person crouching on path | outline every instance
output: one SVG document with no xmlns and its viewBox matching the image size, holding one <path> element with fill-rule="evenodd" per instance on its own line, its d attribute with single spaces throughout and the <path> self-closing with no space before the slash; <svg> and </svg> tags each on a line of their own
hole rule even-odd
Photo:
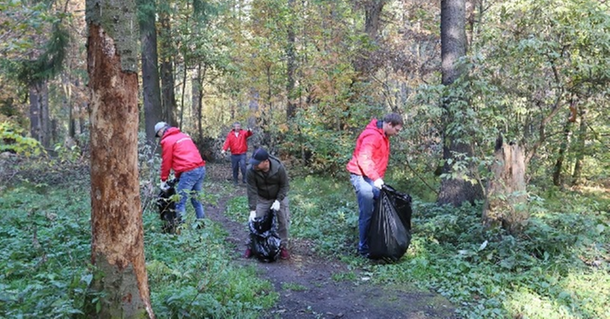
<svg viewBox="0 0 610 319">
<path fill-rule="evenodd" d="M 289 259 L 290 257 L 287 247 L 290 222 L 289 203 L 287 195 L 289 188 L 289 182 L 286 170 L 282 163 L 277 158 L 270 156 L 265 149 L 260 148 L 255 150 L 250 160 L 246 175 L 247 179 L 247 187 L 248 203 L 250 211 L 250 216 L 262 218 L 272 209 L 277 211 L 278 233 L 281 240 L 280 249 L 280 259 Z M 250 248 L 248 247 L 244 255 L 245 259 L 251 257 L 252 253 Z"/>
<path fill-rule="evenodd" d="M 170 127 L 166 122 L 160 122 L 155 125 L 155 132 L 157 137 L 161 138 L 162 155 L 161 172 L 161 189 L 168 189 L 166 182 L 172 169 L 175 176 L 179 181 L 175 192 L 180 195 L 180 200 L 176 204 L 176 210 L 182 220 L 185 220 L 186 200 L 190 197 L 191 203 L 194 207 L 197 219 L 203 219 L 205 216 L 203 206 L 199 198 L 202 193 L 203 183 L 205 175 L 205 163 L 192 139 L 175 127 Z"/>
<path fill-rule="evenodd" d="M 243 183 L 246 184 L 246 155 L 248 147 L 247 144 L 247 138 L 253 135 L 251 129 L 245 130 L 241 129 L 241 125 L 238 121 L 233 124 L 233 129 L 228 134 L 222 149 L 223 156 L 229 148 L 231 155 L 231 159 L 233 178 L 233 184 L 237 187 L 239 170 L 241 170 Z"/>
<path fill-rule="evenodd" d="M 386 115 L 382 121 L 373 118 L 363 131 L 358 137 L 353 155 L 346 167 L 350 175 L 350 181 L 354 188 L 357 198 L 359 209 L 359 236 L 358 253 L 363 257 L 368 258 L 369 250 L 367 239 L 367 235 L 369 231 L 372 215 L 374 211 L 375 203 L 379 196 L 382 187 L 384 183 L 383 178 L 386 171 L 389 158 L 390 150 L 389 137 L 396 135 L 401 131 L 403 124 L 403 119 L 399 114 L 391 113 Z"/>
</svg>

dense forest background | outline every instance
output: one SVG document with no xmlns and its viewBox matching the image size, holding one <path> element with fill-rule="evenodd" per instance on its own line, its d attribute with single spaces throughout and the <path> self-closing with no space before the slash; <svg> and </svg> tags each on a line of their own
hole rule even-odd
<svg viewBox="0 0 610 319">
<path fill-rule="evenodd" d="M 239 121 L 256 132 L 249 146 L 265 146 L 285 162 L 296 181 L 311 186 L 305 176 L 334 182 L 345 179 L 344 168 L 353 150 L 355 138 L 370 119 L 393 111 L 405 116 L 404 131 L 392 141 L 391 165 L 385 180 L 413 194 L 426 220 L 418 231 L 429 234 L 431 242 L 451 243 L 463 265 L 483 262 L 513 274 L 537 268 L 526 281 L 550 271 L 546 286 L 521 286 L 524 301 L 533 291 L 557 299 L 537 312 L 518 303 L 499 306 L 493 299 L 505 293 L 476 288 L 453 291 L 440 277 L 452 278 L 455 274 L 438 271 L 430 286 L 460 302 L 475 295 L 484 301 L 469 303 L 461 311 L 463 316 L 517 316 L 519 312 L 543 318 L 550 313 L 562 317 L 608 317 L 608 296 L 587 296 L 585 284 L 570 294 L 552 287 L 576 258 L 584 263 L 579 272 L 602 287 L 610 287 L 608 272 L 609 254 L 610 124 L 610 5 L 605 1 L 583 0 L 447 0 L 439 1 L 403 0 L 187 0 L 136 0 L 138 84 L 140 185 L 150 193 L 157 180 L 154 157 L 158 149 L 153 130 L 154 123 L 164 120 L 190 134 L 209 163 L 221 160 L 220 149 L 232 122 Z M 90 158 L 91 136 L 91 97 L 87 53 L 87 9 L 99 1 L 24 1 L 0 1 L 0 149 L 4 157 L 17 156 L 47 167 L 47 171 L 64 168 L 77 175 Z M 410 260 L 411 269 L 426 268 L 417 258 Z M 478 240 L 489 231 L 497 241 Z M 463 231 L 481 235 L 463 239 Z M 470 248 L 459 247 L 459 242 L 472 244 Z M 494 245 L 495 255 L 485 253 Z M 41 184 L 33 175 L 28 181 Z M 7 180 L 14 176 L 0 171 Z"/>
<path fill-rule="evenodd" d="M 608 5 L 601 1 L 466 1 L 461 15 L 466 51 L 453 59 L 463 75 L 450 86 L 442 81 L 441 26 L 440 4 L 420 1 L 175 1 L 142 1 L 138 3 L 141 46 L 141 116 L 140 127 L 152 141 L 152 127 L 157 120 L 165 120 L 194 136 L 205 154 L 212 160 L 218 151 L 218 139 L 223 137 L 232 122 L 239 120 L 258 130 L 256 144 L 264 145 L 313 172 L 339 172 L 350 155 L 355 133 L 370 119 L 391 111 L 402 113 L 408 122 L 393 152 L 394 165 L 423 183 L 432 183 L 440 177 L 464 178 L 475 185 L 485 179 L 497 136 L 524 148 L 528 179 L 561 186 L 603 181 L 608 163 L 607 95 L 608 91 Z M 65 147 L 87 148 L 88 102 L 85 39 L 84 1 L 13 1 L 2 4 L 1 115 L 4 141 L 13 133 L 34 138 L 49 152 Z M 443 154 L 443 147 L 449 140 L 467 145 L 469 150 Z M 449 158 L 458 163 L 450 172 L 440 170 Z"/>
</svg>

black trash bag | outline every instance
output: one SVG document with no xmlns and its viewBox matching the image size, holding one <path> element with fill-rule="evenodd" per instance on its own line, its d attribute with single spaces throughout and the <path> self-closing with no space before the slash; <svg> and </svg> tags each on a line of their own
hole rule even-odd
<svg viewBox="0 0 610 319">
<path fill-rule="evenodd" d="M 408 194 L 404 194 L 397 191 L 389 185 L 384 185 L 380 191 L 380 196 L 376 203 L 375 209 L 371 221 L 371 225 L 367 235 L 369 247 L 369 258 L 374 259 L 382 259 L 394 262 L 400 259 L 408 249 L 411 239 L 411 198 Z"/>
<path fill-rule="evenodd" d="M 173 234 L 177 232 L 177 228 L 180 223 L 181 225 L 181 218 L 175 210 L 176 202 L 170 199 L 177 193 L 175 187 L 179 181 L 175 179 L 173 179 L 166 182 L 169 187 L 167 190 L 161 190 L 157 198 L 156 204 L 162 221 L 162 225 L 161 229 L 163 233 L 168 233 Z"/>
<path fill-rule="evenodd" d="M 279 256 L 281 240 L 277 233 L 276 218 L 276 210 L 271 210 L 263 217 L 257 217 L 250 221 L 249 220 L 250 236 L 250 247 L 254 256 L 256 256 L 260 261 L 267 262 L 272 262 L 277 260 Z"/>
</svg>

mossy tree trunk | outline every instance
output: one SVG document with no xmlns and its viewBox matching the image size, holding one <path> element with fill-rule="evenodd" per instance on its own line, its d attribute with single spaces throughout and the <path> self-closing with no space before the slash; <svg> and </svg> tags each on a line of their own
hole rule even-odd
<svg viewBox="0 0 610 319">
<path fill-rule="evenodd" d="M 137 54 L 137 37 L 138 33 L 135 0 L 112 1 L 106 0 L 86 0 L 86 16 L 88 27 L 88 67 L 90 94 L 91 152 L 91 213 L 92 235 L 92 260 L 97 272 L 91 288 L 94 292 L 102 292 L 99 312 L 93 311 L 87 316 L 101 318 L 155 318 L 150 303 L 144 252 L 143 232 L 138 174 L 138 152 L 137 148 L 139 116 L 138 103 Z"/>
<path fill-rule="evenodd" d="M 490 227 L 501 227 L 512 233 L 519 233 L 527 223 L 529 216 L 529 212 L 527 209 L 527 201 L 525 177 L 525 158 L 524 154 L 519 146 L 515 144 L 505 145 L 500 137 L 496 143 L 495 160 L 492 166 L 492 171 L 493 175 L 488 184 L 486 201 L 484 205 L 482 217 L 484 224 Z"/>
</svg>

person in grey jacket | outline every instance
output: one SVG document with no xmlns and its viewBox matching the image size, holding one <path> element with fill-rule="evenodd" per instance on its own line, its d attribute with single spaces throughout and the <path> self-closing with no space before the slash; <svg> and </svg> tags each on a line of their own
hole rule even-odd
<svg viewBox="0 0 610 319">
<path fill-rule="evenodd" d="M 280 259 L 289 259 L 290 257 L 287 247 L 290 219 L 288 194 L 289 188 L 289 182 L 287 173 L 285 168 L 279 159 L 269 155 L 265 149 L 260 148 L 255 150 L 250 160 L 246 174 L 247 186 L 248 203 L 250 211 L 250 218 L 259 217 L 263 217 L 272 209 L 277 211 L 278 233 L 281 240 L 280 251 Z M 248 247 L 243 257 L 249 258 L 252 254 L 251 249 Z"/>
</svg>

